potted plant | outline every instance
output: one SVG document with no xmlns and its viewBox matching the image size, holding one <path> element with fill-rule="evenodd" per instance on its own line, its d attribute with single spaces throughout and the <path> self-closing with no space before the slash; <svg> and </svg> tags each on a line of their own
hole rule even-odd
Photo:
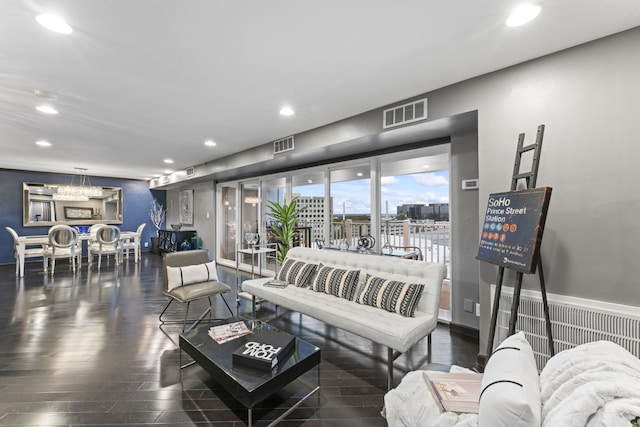
<svg viewBox="0 0 640 427">
<path fill-rule="evenodd" d="M 166 216 L 166 210 L 161 203 L 160 204 L 155 197 L 152 202 L 150 207 L 149 216 L 152 222 L 156 229 L 156 236 L 151 236 L 151 242 L 152 252 L 155 254 L 159 253 L 158 235 L 161 227 L 165 220 Z"/>
<path fill-rule="evenodd" d="M 293 198 L 290 203 L 285 202 L 281 204 L 274 201 L 268 201 L 268 206 L 270 210 L 269 215 L 275 222 L 271 227 L 271 231 L 276 238 L 277 246 L 277 257 L 278 261 L 283 262 L 288 251 L 292 246 L 297 233 L 296 230 L 299 218 L 299 214 L 303 209 L 298 208 L 297 203 L 297 199 Z"/>
</svg>

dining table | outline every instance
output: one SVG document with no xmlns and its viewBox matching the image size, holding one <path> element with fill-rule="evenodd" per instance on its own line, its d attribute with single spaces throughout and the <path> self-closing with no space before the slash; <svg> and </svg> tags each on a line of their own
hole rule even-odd
<svg viewBox="0 0 640 427">
<path fill-rule="evenodd" d="M 16 251 L 18 255 L 19 269 L 19 277 L 23 277 L 24 275 L 25 252 L 27 247 L 40 246 L 49 242 L 49 238 L 47 234 L 43 235 L 24 235 L 18 236 L 16 247 Z M 140 247 L 138 243 L 141 238 L 141 235 L 135 231 L 122 231 L 120 235 L 121 240 L 133 239 L 135 244 L 135 259 L 138 260 Z M 88 233 L 79 233 L 79 241 L 89 241 L 93 236 Z"/>
</svg>

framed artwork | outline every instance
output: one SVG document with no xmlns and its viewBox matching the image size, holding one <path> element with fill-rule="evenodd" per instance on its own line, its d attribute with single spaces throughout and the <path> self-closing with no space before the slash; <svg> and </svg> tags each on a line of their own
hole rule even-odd
<svg viewBox="0 0 640 427">
<path fill-rule="evenodd" d="M 65 219 L 92 219 L 93 215 L 93 208 L 75 207 L 64 207 Z"/>
<path fill-rule="evenodd" d="M 193 225 L 193 197 L 194 193 L 193 190 L 182 190 L 179 194 L 179 203 L 180 207 L 179 216 L 179 222 L 183 224 L 189 225 Z"/>
</svg>

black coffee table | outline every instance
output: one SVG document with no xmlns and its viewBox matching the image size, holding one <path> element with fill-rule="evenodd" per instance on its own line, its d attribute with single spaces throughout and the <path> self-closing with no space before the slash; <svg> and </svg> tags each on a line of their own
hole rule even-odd
<svg viewBox="0 0 640 427">
<path fill-rule="evenodd" d="M 299 338 L 295 337 L 295 349 L 288 359 L 280 362 L 273 370 L 267 371 L 232 363 L 232 355 L 233 351 L 248 341 L 252 335 L 246 335 L 222 344 L 218 344 L 208 335 L 209 325 L 203 325 L 179 336 L 179 347 L 207 372 L 228 392 L 244 406 L 248 409 L 248 425 L 252 427 L 252 410 L 254 406 L 266 398 L 280 390 L 309 370 L 319 365 L 321 357 L 321 352 L 319 348 Z M 266 329 L 283 332 L 263 322 L 233 317 L 215 324 L 231 323 L 242 320 L 251 330 Z M 319 382 L 317 387 L 303 397 L 270 425 L 276 424 L 307 398 L 319 389 Z M 182 352 L 180 352 L 180 363 L 182 367 Z"/>
</svg>

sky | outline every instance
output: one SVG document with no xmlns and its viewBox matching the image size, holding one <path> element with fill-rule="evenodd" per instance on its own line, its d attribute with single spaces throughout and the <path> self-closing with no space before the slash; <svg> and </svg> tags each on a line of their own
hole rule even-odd
<svg viewBox="0 0 640 427">
<path fill-rule="evenodd" d="M 384 216 L 386 212 L 386 205 L 388 201 L 388 215 L 396 215 L 398 206 L 405 204 L 449 203 L 449 171 L 442 171 L 405 175 L 382 177 L 381 182 L 381 211 Z M 359 214 L 371 212 L 370 192 L 370 180 L 366 179 L 331 183 L 331 192 L 335 208 L 334 214 L 341 214 L 343 205 L 346 214 Z M 321 184 L 293 188 L 295 193 L 299 193 L 303 196 L 324 196 L 324 190 Z"/>
</svg>

